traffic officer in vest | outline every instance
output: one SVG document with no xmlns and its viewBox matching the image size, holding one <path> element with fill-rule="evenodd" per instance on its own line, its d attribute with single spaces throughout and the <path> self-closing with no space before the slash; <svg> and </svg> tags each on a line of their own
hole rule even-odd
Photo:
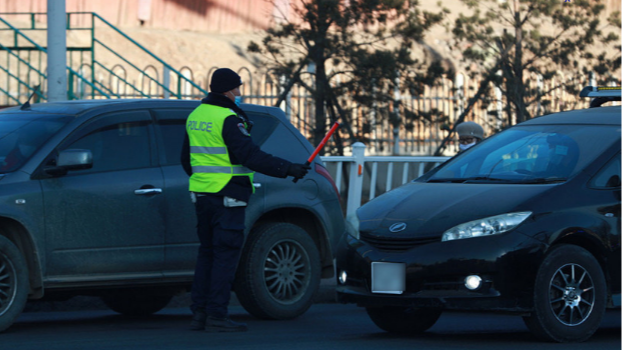
<svg viewBox="0 0 622 350">
<path fill-rule="evenodd" d="M 254 190 L 253 175 L 255 171 L 270 176 L 284 178 L 291 176 L 302 179 L 311 167 L 304 164 L 295 164 L 262 151 L 250 138 L 252 124 L 243 110 L 239 108 L 241 77 L 231 69 L 221 68 L 213 73 L 210 85 L 210 93 L 189 116 L 186 123 L 186 134 L 181 157 L 182 165 L 190 177 L 189 188 L 195 204 L 197 219 L 197 231 L 200 243 L 191 295 L 193 316 L 190 329 L 217 332 L 247 331 L 246 324 L 234 322 L 228 317 L 228 308 L 235 272 L 244 238 L 245 206 Z"/>
</svg>

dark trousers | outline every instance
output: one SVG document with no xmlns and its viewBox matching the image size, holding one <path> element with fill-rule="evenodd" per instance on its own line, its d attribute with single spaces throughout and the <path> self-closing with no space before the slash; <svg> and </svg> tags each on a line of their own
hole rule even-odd
<svg viewBox="0 0 622 350">
<path fill-rule="evenodd" d="M 209 316 L 220 318 L 227 317 L 231 291 L 236 269 L 244 239 L 244 229 L 245 207 L 226 208 L 223 204 L 223 196 L 198 196 L 195 205 L 197 220 L 197 231 L 200 244 L 191 295 L 192 301 L 191 309 L 194 311 L 198 309 L 204 309 Z"/>
</svg>

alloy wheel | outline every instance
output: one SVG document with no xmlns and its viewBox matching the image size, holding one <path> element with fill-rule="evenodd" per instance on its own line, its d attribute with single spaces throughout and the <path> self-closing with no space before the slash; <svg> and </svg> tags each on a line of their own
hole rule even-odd
<svg viewBox="0 0 622 350">
<path fill-rule="evenodd" d="M 268 253 L 265 261 L 264 270 L 265 284 L 272 298 L 281 303 L 294 303 L 304 295 L 309 283 L 309 279 L 308 266 L 310 265 L 309 256 L 305 250 L 298 242 L 291 240 L 283 240 L 278 242 L 272 247 Z"/>
<path fill-rule="evenodd" d="M 593 309 L 596 297 L 595 292 L 594 283 L 588 271 L 580 265 L 576 264 L 566 264 L 558 269 L 553 275 L 549 285 L 549 300 L 551 309 L 558 321 L 567 326 L 577 326 L 584 322 L 590 315 Z"/>
<path fill-rule="evenodd" d="M 0 316 L 4 314 L 8 310 L 9 310 L 15 299 L 16 290 L 15 285 L 16 271 L 14 266 L 9 258 L 4 254 L 0 251 Z"/>
</svg>

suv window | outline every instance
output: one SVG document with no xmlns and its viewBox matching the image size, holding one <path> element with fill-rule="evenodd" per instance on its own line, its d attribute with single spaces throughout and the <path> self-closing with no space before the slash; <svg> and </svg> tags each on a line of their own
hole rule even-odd
<svg viewBox="0 0 622 350">
<path fill-rule="evenodd" d="M 248 112 L 247 114 L 249 118 L 253 123 L 253 126 L 251 132 L 251 136 L 254 143 L 258 145 L 262 145 L 271 134 L 279 123 L 278 119 L 272 116 L 267 114 Z"/>
<path fill-rule="evenodd" d="M 149 120 L 131 120 L 137 118 L 123 118 L 128 114 L 122 113 L 111 116 L 101 118 L 81 129 L 58 149 L 60 151 L 71 149 L 86 149 L 91 151 L 93 156 L 93 168 L 82 170 L 79 173 L 88 173 L 112 171 L 149 167 L 151 163 Z"/>
<path fill-rule="evenodd" d="M 152 110 L 158 122 L 159 133 L 161 137 L 159 144 L 163 146 L 163 150 L 160 161 L 162 165 L 175 165 L 180 164 L 180 159 L 181 149 L 185 132 L 185 124 L 188 116 L 193 110 L 165 109 Z M 247 114 L 250 120 L 254 123 L 252 128 L 251 135 L 254 143 L 258 145 L 262 145 L 275 129 L 279 122 L 275 117 L 265 114 L 248 112 Z"/>
<path fill-rule="evenodd" d="M 621 171 L 621 163 L 620 154 L 618 154 L 606 164 L 591 181 L 590 185 L 592 188 L 603 189 L 616 188 L 620 187 Z"/>
<path fill-rule="evenodd" d="M 157 121 L 158 132 L 160 139 L 157 145 L 161 145 L 163 148 L 160 152 L 160 161 L 161 165 L 176 165 L 180 164 L 180 159 L 181 149 L 185 133 L 185 125 L 187 117 L 193 111 L 190 109 L 157 109 L 153 111 Z"/>
</svg>

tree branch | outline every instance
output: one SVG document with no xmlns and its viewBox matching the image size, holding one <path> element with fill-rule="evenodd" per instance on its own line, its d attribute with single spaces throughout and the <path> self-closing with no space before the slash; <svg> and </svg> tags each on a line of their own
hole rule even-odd
<svg viewBox="0 0 622 350">
<path fill-rule="evenodd" d="M 304 59 L 299 65 L 298 69 L 296 71 L 291 78 L 283 88 L 283 90 L 279 96 L 274 106 L 277 107 L 283 102 L 296 82 L 301 82 L 300 78 L 300 74 L 301 70 L 305 67 Z"/>
<path fill-rule="evenodd" d="M 464 111 L 460 115 L 452 127 L 449 131 L 448 135 L 444 138 L 441 144 L 437 149 L 434 154 L 434 156 L 441 156 L 446 147 L 449 140 L 453 135 L 457 126 L 464 121 L 465 116 L 469 114 L 476 102 L 478 102 L 485 91 L 488 87 L 488 85 L 493 79 L 496 72 L 500 67 L 502 63 L 502 60 L 498 60 L 494 67 L 491 69 L 486 77 L 480 84 L 478 90 L 474 96 L 470 99 L 468 104 Z"/>
</svg>

